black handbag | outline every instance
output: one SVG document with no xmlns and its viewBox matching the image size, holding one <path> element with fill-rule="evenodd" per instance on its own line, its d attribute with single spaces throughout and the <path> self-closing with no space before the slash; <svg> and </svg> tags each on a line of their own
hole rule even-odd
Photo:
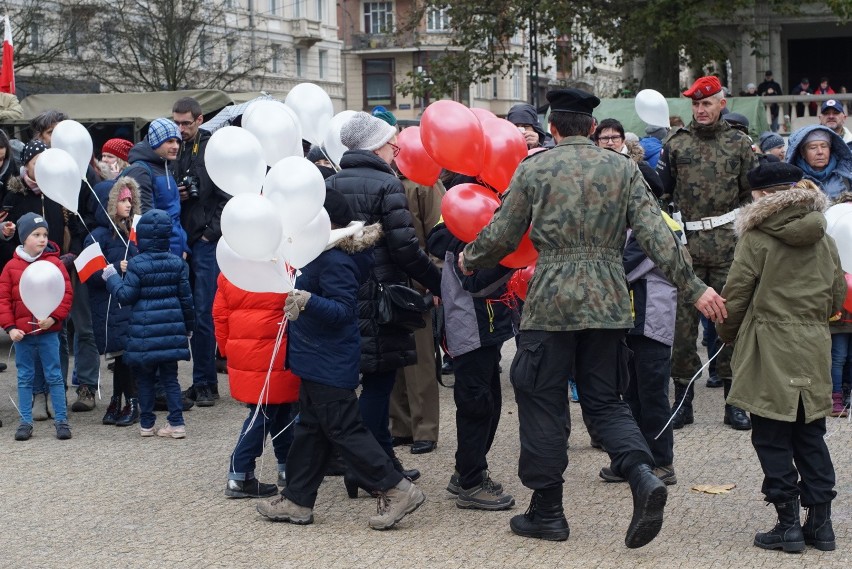
<svg viewBox="0 0 852 569">
<path fill-rule="evenodd" d="M 372 276 L 377 285 L 377 323 L 384 326 L 392 326 L 407 331 L 411 331 L 425 327 L 424 313 L 432 307 L 431 295 L 424 295 L 409 287 L 401 284 L 392 284 L 380 283 Z"/>
</svg>

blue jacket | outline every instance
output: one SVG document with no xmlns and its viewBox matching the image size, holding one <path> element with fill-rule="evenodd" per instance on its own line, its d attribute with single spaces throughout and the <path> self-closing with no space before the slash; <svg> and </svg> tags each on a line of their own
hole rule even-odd
<svg viewBox="0 0 852 569">
<path fill-rule="evenodd" d="M 644 151 L 644 158 L 651 168 L 656 168 L 657 163 L 663 146 L 661 141 L 654 137 L 646 137 L 639 140 L 639 143 L 642 147 Z"/>
<path fill-rule="evenodd" d="M 147 366 L 163 363 L 190 359 L 187 335 L 193 331 L 195 326 L 195 316 L 189 278 L 189 270 L 185 261 L 169 252 L 169 240 L 172 230 L 171 219 L 165 211 L 154 209 L 144 214 L 137 225 L 137 236 L 140 253 L 130 261 L 124 279 L 117 275 L 112 275 L 106 283 L 108 291 L 123 305 L 132 305 L 126 350 L 123 359 L 130 366 Z"/>
<path fill-rule="evenodd" d="M 124 350 L 126 346 L 131 307 L 120 303 L 109 294 L 102 276 L 102 271 L 97 271 L 86 281 L 90 300 L 93 330 L 98 351 L 102 354 Z M 129 249 L 124 243 L 128 241 L 129 227 L 134 215 L 139 213 L 139 198 L 138 190 L 133 192 L 132 201 L 133 205 L 128 225 L 123 227 L 120 222 L 115 222 L 122 232 L 121 238 L 116 234 L 105 212 L 98 205 L 94 215 L 97 225 L 83 243 L 86 247 L 97 241 L 107 261 L 121 274 L 120 263 L 125 257 L 129 260 L 138 254 L 138 247 L 129 241 Z M 99 199 L 115 221 L 118 188 L 112 192 L 115 180 L 102 181 L 93 187 Z"/>
<path fill-rule="evenodd" d="M 785 161 L 801 168 L 805 173 L 804 177 L 816 183 L 830 199 L 836 199 L 842 192 L 852 190 L 852 150 L 844 143 L 842 138 L 827 127 L 820 125 L 809 125 L 794 132 L 789 136 L 788 146 L 785 157 Z M 807 165 L 800 151 L 800 146 L 810 133 L 816 130 L 822 130 L 830 134 L 831 142 L 831 149 L 830 154 L 832 159 L 836 159 L 836 164 L 831 172 L 826 175 L 813 175 L 809 173 Z"/>
<path fill-rule="evenodd" d="M 334 245 L 302 269 L 296 283 L 298 289 L 312 293 L 310 298 L 299 318 L 289 323 L 288 340 L 288 367 L 302 379 L 344 389 L 354 389 L 358 386 L 361 355 L 361 335 L 359 331 L 358 290 L 367 279 L 374 262 L 373 248 L 383 235 L 380 224 L 369 225 L 361 232 L 361 222 L 346 228 L 333 231 L 331 240 Z"/>
</svg>

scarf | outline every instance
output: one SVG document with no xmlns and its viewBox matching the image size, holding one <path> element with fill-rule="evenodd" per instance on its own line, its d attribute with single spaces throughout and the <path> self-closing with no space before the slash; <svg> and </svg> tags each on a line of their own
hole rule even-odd
<svg viewBox="0 0 852 569">
<path fill-rule="evenodd" d="M 797 166 L 802 169 L 807 176 L 821 183 L 826 181 L 832 174 L 837 165 L 837 157 L 831 154 L 829 162 L 825 168 L 820 171 L 816 171 L 807 163 L 803 157 L 799 156 L 797 159 Z"/>
<path fill-rule="evenodd" d="M 44 250 L 36 256 L 32 256 L 25 251 L 23 245 L 20 245 L 16 248 L 15 252 L 19 257 L 28 262 L 31 263 L 39 259 L 39 257 L 43 254 Z"/>
<path fill-rule="evenodd" d="M 20 175 L 27 187 L 37 195 L 41 195 L 42 193 L 35 180 L 32 180 L 28 175 L 27 170 L 25 166 L 21 166 L 20 171 Z"/>
</svg>

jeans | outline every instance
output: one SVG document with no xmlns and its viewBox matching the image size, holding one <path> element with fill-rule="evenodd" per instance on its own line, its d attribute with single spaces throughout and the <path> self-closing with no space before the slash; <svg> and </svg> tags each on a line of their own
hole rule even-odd
<svg viewBox="0 0 852 569">
<path fill-rule="evenodd" d="M 852 333 L 835 333 L 830 336 L 832 341 L 831 356 L 832 364 L 831 368 L 832 388 L 832 393 L 838 393 L 842 392 L 842 385 L 844 382 L 844 369 L 848 367 L 852 368 Z"/>
<path fill-rule="evenodd" d="M 170 425 L 175 426 L 184 425 L 182 410 L 182 395 L 178 379 L 178 363 L 175 361 L 149 365 L 132 366 L 132 371 L 136 379 L 140 409 L 140 426 L 147 429 L 154 427 L 156 416 L 153 411 L 154 407 L 155 392 L 154 385 L 158 378 L 165 392 L 169 412 L 167 418 Z"/>
<path fill-rule="evenodd" d="M 63 379 L 63 386 L 65 387 L 68 375 L 69 359 L 69 353 L 67 339 L 67 331 L 64 324 L 62 330 L 58 332 L 60 367 L 61 374 Z M 46 381 L 38 353 L 34 351 L 33 356 L 34 377 L 33 384 L 33 394 L 49 393 L 49 388 Z"/>
<path fill-rule="evenodd" d="M 240 432 L 240 436 L 231 456 L 228 478 L 232 480 L 250 480 L 254 478 L 256 459 L 262 455 L 264 443 L 268 434 L 273 437 L 272 444 L 280 472 L 286 463 L 287 458 L 293 439 L 294 425 L 282 432 L 290 423 L 293 417 L 292 404 L 268 404 L 258 413 L 253 425 L 248 429 L 257 408 L 256 404 L 248 405 L 248 415 Z"/>
<path fill-rule="evenodd" d="M 217 287 L 217 279 L 220 271 L 216 259 L 216 243 L 199 239 L 191 247 L 189 262 L 193 283 L 193 297 L 196 319 L 196 328 L 190 340 L 193 360 L 193 385 L 217 386 L 218 381 L 215 363 L 216 342 L 214 332 L 212 313 L 213 302 Z"/>
<path fill-rule="evenodd" d="M 20 341 L 15 343 L 15 355 L 18 377 L 18 402 L 22 423 L 32 424 L 33 380 L 35 376 L 34 356 L 38 356 L 49 390 L 55 413 L 55 423 L 67 422 L 67 412 L 65 396 L 65 385 L 60 371 L 59 346 L 59 332 L 48 332 L 48 333 L 28 334 Z"/>
<path fill-rule="evenodd" d="M 362 391 L 359 401 L 359 405 L 364 424 L 372 433 L 376 440 L 389 456 L 394 456 L 392 439 L 389 428 L 389 411 L 390 397 L 396 378 L 396 370 L 362 375 Z"/>
<path fill-rule="evenodd" d="M 76 376 L 80 387 L 88 386 L 92 392 L 96 392 L 99 381 L 100 365 L 100 358 L 94 336 L 88 288 L 85 284 L 80 282 L 75 269 L 72 273 L 73 298 L 70 317 L 74 325 L 74 360 Z"/>
</svg>

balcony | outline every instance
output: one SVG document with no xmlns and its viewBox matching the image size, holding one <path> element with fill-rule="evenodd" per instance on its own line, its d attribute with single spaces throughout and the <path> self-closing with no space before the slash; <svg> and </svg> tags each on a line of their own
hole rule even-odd
<svg viewBox="0 0 852 569">
<path fill-rule="evenodd" d="M 353 34 L 351 49 L 354 51 L 379 50 L 384 51 L 412 51 L 417 48 L 418 43 L 414 33 L 397 34 L 393 33 L 385 34 Z"/>
<path fill-rule="evenodd" d="M 317 20 L 311 20 L 304 18 L 290 20 L 290 32 L 294 39 L 294 44 L 309 48 L 323 39 L 321 22 Z"/>
</svg>

